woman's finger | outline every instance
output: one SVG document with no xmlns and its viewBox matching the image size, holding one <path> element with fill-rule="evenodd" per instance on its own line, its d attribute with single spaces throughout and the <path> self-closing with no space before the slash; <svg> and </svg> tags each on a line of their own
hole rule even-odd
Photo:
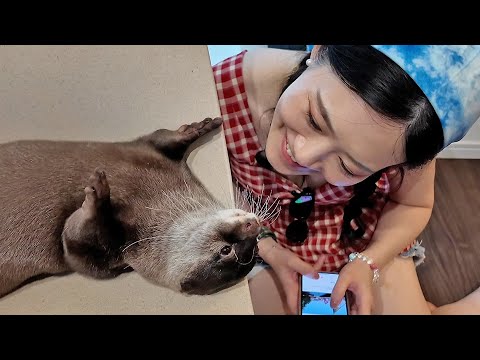
<svg viewBox="0 0 480 360">
<path fill-rule="evenodd" d="M 319 277 L 317 272 L 313 266 L 300 259 L 300 258 L 296 256 L 291 258 L 289 262 L 289 267 L 293 270 L 302 275 L 308 275 L 316 279 Z"/>
<path fill-rule="evenodd" d="M 340 275 L 338 278 L 336 283 L 332 291 L 331 296 L 331 300 L 330 304 L 332 308 L 334 308 L 338 307 L 342 300 L 345 295 L 349 285 L 350 285 L 350 281 L 348 277 Z M 357 301 L 357 297 L 354 299 Z"/>
<path fill-rule="evenodd" d="M 316 272 L 320 272 L 322 267 L 325 262 L 326 258 L 326 255 L 321 255 L 314 264 L 313 267 Z"/>
</svg>

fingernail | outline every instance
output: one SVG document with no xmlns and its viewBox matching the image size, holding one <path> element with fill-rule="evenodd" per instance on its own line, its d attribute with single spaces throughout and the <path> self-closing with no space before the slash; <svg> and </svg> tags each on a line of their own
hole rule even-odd
<svg viewBox="0 0 480 360">
<path fill-rule="evenodd" d="M 333 308 L 333 313 L 335 313 L 339 310 L 338 307 L 334 307 L 336 308 Z"/>
</svg>

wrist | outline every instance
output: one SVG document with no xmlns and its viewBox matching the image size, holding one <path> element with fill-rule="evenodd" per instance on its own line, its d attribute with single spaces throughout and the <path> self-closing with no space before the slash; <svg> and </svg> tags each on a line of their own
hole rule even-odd
<svg viewBox="0 0 480 360">
<path fill-rule="evenodd" d="M 355 252 L 354 252 L 349 255 L 349 262 L 355 261 L 355 260 L 364 262 L 365 264 L 369 266 L 373 274 L 372 279 L 372 283 L 377 283 L 379 279 L 380 275 L 380 271 L 373 259 L 363 253 Z"/>
<path fill-rule="evenodd" d="M 269 237 L 265 237 L 260 240 L 257 243 L 258 250 L 258 254 L 262 259 L 268 263 L 268 258 L 272 251 L 273 250 L 278 246 L 278 244 L 273 238 Z"/>
<path fill-rule="evenodd" d="M 257 244 L 257 262 L 261 262 L 270 263 L 267 259 L 270 252 L 277 246 L 277 239 L 275 233 L 265 226 L 262 226 L 260 231 L 256 238 Z"/>
</svg>

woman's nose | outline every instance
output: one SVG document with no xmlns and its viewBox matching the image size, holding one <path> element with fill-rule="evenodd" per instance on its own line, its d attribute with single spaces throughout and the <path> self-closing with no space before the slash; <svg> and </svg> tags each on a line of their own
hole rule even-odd
<svg viewBox="0 0 480 360">
<path fill-rule="evenodd" d="M 295 158 L 301 165 L 308 166 L 312 164 L 323 160 L 331 154 L 333 150 L 332 144 L 326 139 L 315 138 L 313 139 L 305 137 L 301 135 L 297 135 L 294 142 L 294 154 Z"/>
<path fill-rule="evenodd" d="M 297 135 L 295 139 L 294 145 L 294 149 L 301 151 L 305 145 L 306 143 L 306 139 L 305 137 L 301 135 Z"/>
</svg>

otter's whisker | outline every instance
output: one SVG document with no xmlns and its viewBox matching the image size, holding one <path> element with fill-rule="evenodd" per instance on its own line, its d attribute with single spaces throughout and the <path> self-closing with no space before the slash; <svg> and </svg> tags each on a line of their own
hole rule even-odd
<svg viewBox="0 0 480 360">
<path fill-rule="evenodd" d="M 233 207 L 241 209 L 246 211 L 248 210 L 246 204 L 245 200 L 242 194 L 242 190 L 240 190 L 240 186 L 237 180 L 235 186 L 234 184 L 235 190 L 235 197 Z"/>
<path fill-rule="evenodd" d="M 237 180 L 236 193 L 236 199 L 235 206 L 245 211 L 251 212 L 251 207 L 245 197 L 245 192 L 244 190 L 240 190 L 240 186 Z"/>
<path fill-rule="evenodd" d="M 263 217 L 267 214 L 268 214 L 268 210 L 272 205 L 270 203 L 270 200 L 271 195 L 269 195 L 265 200 L 265 201 L 260 209 L 260 214 L 259 212 L 258 216 Z M 270 204 L 270 206 L 268 205 Z"/>
<path fill-rule="evenodd" d="M 264 191 L 264 184 L 262 184 L 262 189 L 260 195 L 256 197 L 256 212 L 254 213 L 259 214 L 261 211 L 262 206 L 263 208 L 263 202 L 262 202 Z"/>
<path fill-rule="evenodd" d="M 190 186 L 185 183 L 186 187 L 186 191 L 181 191 L 177 190 L 169 193 L 169 194 L 162 190 L 163 194 L 165 195 L 170 204 L 172 208 L 180 210 L 196 210 L 207 207 L 214 209 L 218 209 L 223 208 L 219 202 L 214 199 L 210 199 L 209 197 L 205 197 L 202 202 L 198 201 L 196 194 L 193 193 Z M 184 193 L 187 192 L 187 194 Z"/>
<path fill-rule="evenodd" d="M 172 200 L 170 195 L 168 194 L 163 190 L 161 190 L 162 192 L 165 196 L 167 201 L 169 202 L 171 207 L 173 208 L 181 211 L 182 209 L 179 207 L 180 205 Z M 183 210 L 185 210 L 184 207 Z"/>
<path fill-rule="evenodd" d="M 234 203 L 232 207 L 236 207 L 242 209 L 246 208 L 245 207 L 245 201 L 241 195 L 241 192 L 239 188 L 238 182 L 238 180 L 236 185 L 234 185 L 235 189 L 235 196 Z"/>
<path fill-rule="evenodd" d="M 252 197 L 253 192 L 251 191 L 250 190 L 248 186 L 247 187 L 246 191 L 245 189 L 246 195 L 245 194 L 247 201 L 250 206 L 250 212 L 253 212 L 254 214 L 254 209 L 252 205 L 253 200 Z"/>
<path fill-rule="evenodd" d="M 275 199 L 272 203 L 270 207 L 269 207 L 265 217 L 263 220 L 268 220 L 273 216 L 277 215 L 280 212 L 281 208 L 279 199 Z M 273 209 L 270 208 L 273 207 Z"/>
<path fill-rule="evenodd" d="M 148 240 L 152 240 L 156 239 L 160 237 L 160 235 L 156 236 L 150 237 L 142 239 L 141 239 L 132 243 L 133 244 L 130 244 L 122 250 L 123 253 L 126 249 L 135 244 L 141 242 Z"/>
<path fill-rule="evenodd" d="M 278 204 L 280 200 L 277 198 L 273 198 L 273 200 L 271 200 L 272 196 L 272 190 L 270 190 L 270 194 L 267 198 L 265 202 L 268 206 L 266 207 L 265 214 L 266 215 L 268 216 L 275 208 Z M 272 211 L 272 207 L 274 208 Z"/>
<path fill-rule="evenodd" d="M 241 198 L 240 196 L 240 192 L 238 184 L 238 180 L 237 183 L 235 186 L 235 194 L 234 205 L 232 206 L 238 206 L 240 202 Z"/>
<path fill-rule="evenodd" d="M 178 210 L 176 214 L 172 213 L 172 209 L 169 207 L 168 209 L 162 208 L 164 209 L 150 207 L 146 206 L 147 209 L 160 212 L 167 213 L 170 215 L 170 219 L 174 220 L 179 218 L 180 214 L 180 210 L 179 212 Z M 155 225 L 158 226 L 164 226 L 162 225 Z"/>
<path fill-rule="evenodd" d="M 280 214 L 280 210 L 279 210 L 276 215 L 273 219 L 274 220 L 272 220 L 268 223 L 268 227 L 269 226 L 277 220 Z"/>
<path fill-rule="evenodd" d="M 171 196 L 170 200 L 178 206 L 180 206 L 182 210 L 188 211 L 188 209 L 190 206 L 193 210 L 192 204 L 185 200 L 185 196 L 180 192 L 177 192 L 177 191 L 169 195 Z M 174 198 L 175 200 L 175 201 L 173 200 Z"/>
<path fill-rule="evenodd" d="M 150 210 L 157 211 L 164 211 L 164 209 L 155 208 L 146 206 L 144 207 Z"/>
<path fill-rule="evenodd" d="M 197 203 L 201 208 L 202 206 L 202 204 L 197 200 L 193 198 L 193 195 L 190 187 L 187 183 L 185 179 L 184 178 L 184 183 L 187 189 L 189 195 L 188 198 L 186 197 L 181 193 L 178 194 L 178 195 L 183 197 L 184 201 L 185 200 L 187 199 L 191 201 L 187 203 L 192 207 L 193 210 L 198 209 L 198 207 L 194 207 L 193 204 L 193 203 Z"/>
<path fill-rule="evenodd" d="M 246 263 L 244 263 L 240 262 L 240 261 L 236 253 L 236 251 L 233 247 L 232 249 L 234 253 L 235 259 L 236 257 L 236 262 L 240 264 L 241 265 L 248 265 L 254 260 L 255 256 L 255 247 L 252 252 L 252 256 L 250 260 Z"/>
<path fill-rule="evenodd" d="M 259 196 L 255 196 L 254 201 L 254 212 L 255 214 L 259 214 L 261 201 L 263 196 L 264 186 L 264 184 L 262 184 L 262 189 Z"/>
</svg>

